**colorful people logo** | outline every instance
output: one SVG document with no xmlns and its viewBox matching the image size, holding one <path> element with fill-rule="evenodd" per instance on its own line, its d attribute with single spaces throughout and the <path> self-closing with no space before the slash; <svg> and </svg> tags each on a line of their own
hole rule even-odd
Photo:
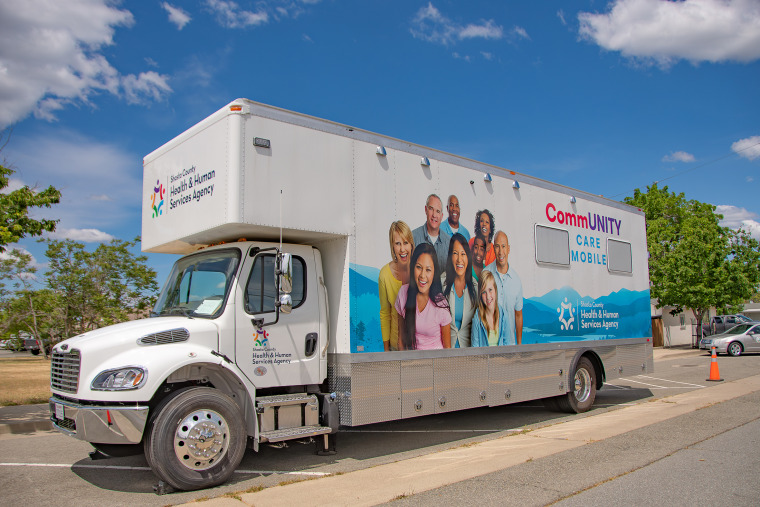
<svg viewBox="0 0 760 507">
<path fill-rule="evenodd" d="M 162 214 L 163 210 L 161 209 L 164 203 L 163 199 L 165 194 L 165 190 L 163 186 L 158 179 L 156 185 L 154 188 L 154 192 L 151 199 L 152 217 L 154 218 Z M 158 199 L 158 205 L 156 202 Z"/>
<path fill-rule="evenodd" d="M 563 302 L 560 303 L 560 307 L 557 310 L 559 314 L 559 321 L 561 324 L 561 330 L 572 330 L 573 328 L 574 316 L 572 303 L 568 302 L 566 297 Z M 569 318 L 565 318 L 565 310 L 568 310 Z"/>
<path fill-rule="evenodd" d="M 254 346 L 259 347 L 268 347 L 268 339 L 269 333 L 263 329 L 259 327 L 254 333 L 255 340 L 254 342 Z"/>
</svg>

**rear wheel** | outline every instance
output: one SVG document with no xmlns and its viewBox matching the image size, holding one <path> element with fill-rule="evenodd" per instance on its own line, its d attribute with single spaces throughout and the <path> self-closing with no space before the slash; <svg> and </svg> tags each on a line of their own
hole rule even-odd
<svg viewBox="0 0 760 507">
<path fill-rule="evenodd" d="M 237 405 L 231 398 L 213 388 L 191 388 L 174 392 L 161 406 L 146 435 L 145 444 L 146 459 L 157 476 L 176 489 L 185 490 L 201 489 L 222 484 L 231 476 L 243 457 L 247 438 L 243 418 Z"/>
<path fill-rule="evenodd" d="M 553 398 L 556 408 L 563 412 L 574 413 L 581 413 L 589 410 L 593 404 L 596 394 L 596 372 L 590 360 L 585 357 L 581 357 L 577 364 L 573 376 L 570 380 L 572 390 L 564 395 Z"/>
<path fill-rule="evenodd" d="M 732 356 L 736 357 L 741 355 L 743 351 L 743 348 L 740 342 L 733 342 L 728 345 L 727 349 L 727 353 Z"/>
</svg>

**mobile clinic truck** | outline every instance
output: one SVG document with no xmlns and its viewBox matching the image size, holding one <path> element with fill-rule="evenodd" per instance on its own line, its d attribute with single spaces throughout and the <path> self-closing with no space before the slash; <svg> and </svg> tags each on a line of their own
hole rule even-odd
<svg viewBox="0 0 760 507">
<path fill-rule="evenodd" d="M 543 398 L 557 408 L 575 412 L 588 410 L 604 380 L 653 371 L 645 221 L 639 209 L 511 171 L 354 128 L 239 98 L 144 158 L 142 244 L 144 251 L 186 254 L 175 263 L 150 317 L 92 331 L 57 344 L 52 355 L 50 411 L 52 422 L 60 431 L 89 442 L 102 453 L 114 456 L 142 450 L 158 479 L 185 491 L 226 482 L 248 448 L 255 450 L 263 443 L 313 437 L 322 452 L 334 451 L 334 433 L 346 427 Z M 499 335 L 510 339 L 475 347 L 476 327 L 485 325 L 472 313 L 480 301 L 485 313 L 494 307 L 479 292 L 478 279 L 490 279 L 480 267 L 507 237 L 509 270 L 501 289 L 511 298 L 501 311 Z M 454 297 L 429 299 L 439 325 L 437 342 L 423 339 L 421 308 L 409 338 L 401 294 L 438 290 L 442 270 L 451 269 L 450 282 L 466 268 L 474 291 L 461 315 Z M 461 232 L 473 237 L 453 242 L 467 257 L 449 258 L 449 236 L 439 232 L 436 242 L 447 241 L 433 266 L 431 253 L 415 256 L 413 237 L 446 218 L 451 195 L 457 196 Z M 453 329 L 471 326 L 471 337 Z"/>
</svg>

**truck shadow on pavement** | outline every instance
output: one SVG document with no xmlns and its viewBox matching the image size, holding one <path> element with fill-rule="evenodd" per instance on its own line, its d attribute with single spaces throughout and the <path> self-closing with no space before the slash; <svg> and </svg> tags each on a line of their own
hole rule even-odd
<svg viewBox="0 0 760 507">
<path fill-rule="evenodd" d="M 486 407 L 342 429 L 337 438 L 337 454 L 330 456 L 315 455 L 316 444 L 312 442 L 291 441 L 285 446 L 262 444 L 258 452 L 247 451 L 237 471 L 225 485 L 205 491 L 207 497 L 220 489 L 236 491 L 235 485 L 244 482 L 248 487 L 255 485 L 248 482 L 261 477 L 268 487 L 286 481 L 303 479 L 299 472 L 345 472 L 385 463 L 514 433 L 520 433 L 533 427 L 591 416 L 619 408 L 625 404 L 653 397 L 651 390 L 627 386 L 619 382 L 615 388 L 605 388 L 597 393 L 597 401 L 592 409 L 585 414 L 570 415 L 547 410 L 540 400 L 496 407 Z M 158 480 L 150 470 L 144 455 L 94 460 L 87 458 L 78 461 L 71 470 L 82 479 L 99 488 L 114 491 L 136 493 L 153 493 Z"/>
</svg>

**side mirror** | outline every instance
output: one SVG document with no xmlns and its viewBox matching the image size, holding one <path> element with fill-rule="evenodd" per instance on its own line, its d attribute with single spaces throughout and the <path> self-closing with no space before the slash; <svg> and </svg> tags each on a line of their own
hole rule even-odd
<svg viewBox="0 0 760 507">
<path fill-rule="evenodd" d="M 290 294 L 281 294 L 279 300 L 279 311 L 285 314 L 290 314 L 292 310 L 292 298 Z"/>
<path fill-rule="evenodd" d="M 279 290 L 280 294 L 290 294 L 292 290 L 292 274 L 293 270 L 292 263 L 292 256 L 288 253 L 279 253 L 276 271 L 276 275 L 278 276 L 279 284 Z"/>
</svg>

